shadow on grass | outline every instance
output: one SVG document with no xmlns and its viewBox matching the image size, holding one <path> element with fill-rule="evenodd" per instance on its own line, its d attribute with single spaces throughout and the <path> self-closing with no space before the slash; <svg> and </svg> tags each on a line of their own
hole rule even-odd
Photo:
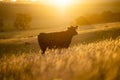
<svg viewBox="0 0 120 80">
<path fill-rule="evenodd" d="M 16 54 L 29 53 L 27 54 L 32 53 L 38 53 L 39 51 L 39 47 L 35 45 L 37 44 L 35 43 L 17 43 L 11 42 L 13 43 L 0 43 L 0 57 L 4 56 L 2 55 L 9 55 L 14 54 L 18 55 Z"/>
</svg>

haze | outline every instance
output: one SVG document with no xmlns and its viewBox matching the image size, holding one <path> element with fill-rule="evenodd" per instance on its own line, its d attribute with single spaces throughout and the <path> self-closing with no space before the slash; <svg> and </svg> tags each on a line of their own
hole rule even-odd
<svg viewBox="0 0 120 80">
<path fill-rule="evenodd" d="M 18 1 L 12 0 L 5 0 L 3 1 L 1 0 L 0 5 L 0 10 L 2 17 L 6 17 L 4 18 L 8 21 L 14 20 L 15 18 L 15 14 L 18 13 L 27 13 L 31 14 L 33 19 L 32 22 L 32 26 L 36 27 L 43 26 L 64 26 L 71 25 L 69 24 L 77 18 L 77 17 L 90 14 L 99 13 L 103 12 L 104 11 L 111 11 L 118 12 L 120 11 L 119 6 L 120 8 L 120 1 L 118 0 L 64 0 L 66 1 L 61 0 L 56 0 L 56 2 L 51 2 L 55 0 L 16 0 Z M 12 2 L 13 3 L 8 3 L 8 2 Z M 63 1 L 63 3 L 61 2 Z M 8 14 L 9 12 L 9 16 Z"/>
</svg>

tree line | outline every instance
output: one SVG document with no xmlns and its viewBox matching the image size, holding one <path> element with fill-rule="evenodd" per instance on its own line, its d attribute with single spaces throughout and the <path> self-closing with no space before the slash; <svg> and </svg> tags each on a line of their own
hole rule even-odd
<svg viewBox="0 0 120 80">
<path fill-rule="evenodd" d="M 32 20 L 32 18 L 30 14 L 27 14 L 20 13 L 16 14 L 16 17 L 13 25 L 14 25 L 15 28 L 19 30 L 22 30 L 30 28 L 30 24 Z M 4 31 L 4 27 L 5 23 L 4 18 L 0 17 L 0 32 L 3 32 Z"/>
<path fill-rule="evenodd" d="M 119 12 L 105 11 L 100 14 L 92 14 L 88 16 L 82 16 L 78 17 L 75 21 L 75 24 L 80 25 L 86 25 L 95 24 L 106 23 L 115 22 L 119 22 L 120 20 L 120 12 Z"/>
</svg>

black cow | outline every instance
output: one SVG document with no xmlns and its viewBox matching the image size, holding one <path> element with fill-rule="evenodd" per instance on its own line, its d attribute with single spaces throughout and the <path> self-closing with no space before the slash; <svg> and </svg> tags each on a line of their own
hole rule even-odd
<svg viewBox="0 0 120 80">
<path fill-rule="evenodd" d="M 71 42 L 73 36 L 78 34 L 76 30 L 78 27 L 79 26 L 74 27 L 72 26 L 68 28 L 68 30 L 60 32 L 48 33 L 41 33 L 38 35 L 38 39 L 39 45 L 42 51 L 42 54 L 44 54 L 46 50 L 46 48 L 52 49 L 59 48 L 68 48 Z"/>
</svg>

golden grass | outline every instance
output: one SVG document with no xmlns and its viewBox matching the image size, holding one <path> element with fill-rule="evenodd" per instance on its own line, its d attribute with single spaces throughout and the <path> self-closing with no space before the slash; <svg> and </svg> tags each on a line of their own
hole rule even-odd
<svg viewBox="0 0 120 80">
<path fill-rule="evenodd" d="M 0 80 L 120 80 L 120 39 L 115 39 L 117 40 L 107 40 L 99 42 L 89 44 L 85 45 L 79 44 L 75 46 L 65 49 L 47 50 L 45 55 L 41 55 L 40 53 L 21 53 L 18 55 L 5 56 L 0 59 Z"/>
</svg>

